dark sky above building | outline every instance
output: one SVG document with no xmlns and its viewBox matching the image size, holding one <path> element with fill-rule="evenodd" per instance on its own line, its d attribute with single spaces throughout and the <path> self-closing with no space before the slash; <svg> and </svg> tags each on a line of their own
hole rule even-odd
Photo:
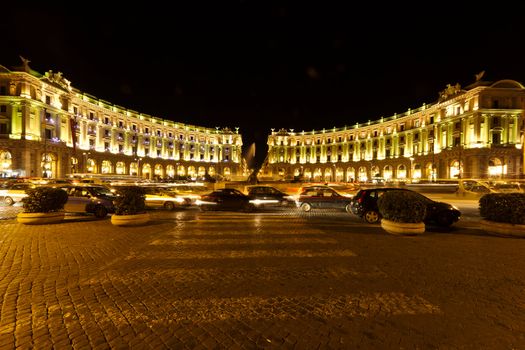
<svg viewBox="0 0 525 350">
<path fill-rule="evenodd" d="M 489 4 L 450 2 L 423 2 L 416 6 L 399 2 L 370 2 L 357 4 L 351 1 L 239 1 L 193 1 L 124 3 L 118 6 L 108 2 L 62 3 L 55 5 L 45 2 L 2 5 L 3 29 L 0 54 L 0 64 L 9 67 L 20 64 L 19 55 L 31 60 L 30 67 L 42 73 L 48 70 L 61 71 L 74 87 L 100 98 L 127 108 L 158 117 L 200 126 L 240 128 L 246 150 L 252 142 L 256 142 L 256 159 L 259 164 L 266 155 L 266 141 L 271 128 L 309 131 L 348 125 L 389 116 L 436 101 L 439 93 L 448 83 L 466 85 L 475 81 L 474 75 L 485 70 L 484 80 L 515 79 L 525 84 L 524 46 L 525 42 L 525 4 L 501 1 Z"/>
</svg>

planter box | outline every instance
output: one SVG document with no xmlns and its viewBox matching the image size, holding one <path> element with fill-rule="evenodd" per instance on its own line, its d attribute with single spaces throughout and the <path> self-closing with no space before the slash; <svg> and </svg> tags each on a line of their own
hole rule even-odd
<svg viewBox="0 0 525 350">
<path fill-rule="evenodd" d="M 142 214 L 126 215 L 117 215 L 113 214 L 111 217 L 111 221 L 113 225 L 122 226 L 137 226 L 145 224 L 150 221 L 150 214 L 148 213 L 140 213 Z"/>
<path fill-rule="evenodd" d="M 396 222 L 384 219 L 381 219 L 381 227 L 386 231 L 392 234 L 399 235 L 417 235 L 421 234 L 425 232 L 425 222 L 417 223 L 410 223 Z"/>
<path fill-rule="evenodd" d="M 525 238 L 525 225 L 506 223 L 492 221 L 486 220 L 481 220 L 480 223 L 481 228 L 487 233 L 492 234 L 497 234 L 507 236 L 511 236 Z"/>
<path fill-rule="evenodd" d="M 58 223 L 63 221 L 65 214 L 63 210 L 58 212 L 42 213 L 27 213 L 23 212 L 17 214 L 17 220 L 19 223 L 31 225 L 48 224 Z"/>
</svg>

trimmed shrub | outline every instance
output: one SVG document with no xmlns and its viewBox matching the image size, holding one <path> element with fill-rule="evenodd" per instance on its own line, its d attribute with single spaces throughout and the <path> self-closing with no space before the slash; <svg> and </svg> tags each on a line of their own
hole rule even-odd
<svg viewBox="0 0 525 350">
<path fill-rule="evenodd" d="M 377 200 L 378 209 L 381 215 L 384 219 L 396 222 L 409 223 L 418 223 L 424 221 L 426 214 L 426 203 L 415 193 L 409 191 L 397 190 L 393 190 L 391 191 L 387 191 Z"/>
<path fill-rule="evenodd" d="M 482 196 L 479 200 L 479 208 L 480 216 L 486 220 L 505 223 L 518 224 L 525 224 L 525 193 L 490 193 Z"/>
<path fill-rule="evenodd" d="M 64 209 L 64 206 L 68 200 L 68 196 L 67 192 L 60 188 L 44 187 L 39 187 L 26 190 L 27 196 L 22 199 L 24 212 L 29 213 L 43 213 L 56 212 Z"/>
<path fill-rule="evenodd" d="M 115 215 L 132 215 L 146 212 L 145 197 L 145 189 L 141 187 L 135 186 L 126 186 L 124 187 L 120 187 L 117 191 L 117 196 L 114 202 L 115 208 Z"/>
</svg>

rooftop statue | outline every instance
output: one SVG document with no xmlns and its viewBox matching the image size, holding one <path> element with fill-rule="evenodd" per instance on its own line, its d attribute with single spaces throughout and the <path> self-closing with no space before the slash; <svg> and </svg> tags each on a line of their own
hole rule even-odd
<svg viewBox="0 0 525 350">
<path fill-rule="evenodd" d="M 481 73 L 475 74 L 476 82 L 480 81 L 484 75 L 485 73 L 484 69 L 483 71 L 479 72 Z"/>
<path fill-rule="evenodd" d="M 61 72 L 54 73 L 51 69 L 49 71 L 45 73 L 44 77 L 49 81 L 57 84 L 63 88 L 69 90 L 72 88 L 70 86 L 71 82 L 63 77 L 63 73 Z"/>
<path fill-rule="evenodd" d="M 453 86 L 451 84 L 447 84 L 447 86 L 444 90 L 440 92 L 439 97 L 440 95 L 439 101 L 443 101 L 454 95 L 461 93 L 461 87 L 459 83 L 455 83 L 457 84 Z"/>
<path fill-rule="evenodd" d="M 23 65 L 22 67 L 24 72 L 30 72 L 29 62 L 32 62 L 28 59 L 24 58 L 24 57 L 19 55 L 19 56 L 21 60 Z"/>
</svg>

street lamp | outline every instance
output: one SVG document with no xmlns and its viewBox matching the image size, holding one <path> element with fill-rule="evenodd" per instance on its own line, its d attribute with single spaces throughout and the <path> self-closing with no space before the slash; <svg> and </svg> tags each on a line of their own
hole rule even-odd
<svg viewBox="0 0 525 350">
<path fill-rule="evenodd" d="M 435 159 L 434 144 L 433 139 L 431 144 L 432 158 L 432 162 L 431 177 L 431 181 L 434 182 L 436 181 L 436 171 L 437 167 L 435 165 Z"/>
<path fill-rule="evenodd" d="M 140 167 L 140 161 L 143 159 L 139 157 L 140 158 L 135 159 L 137 160 L 137 176 L 141 176 Z"/>
<path fill-rule="evenodd" d="M 413 175 L 414 167 L 413 169 L 413 164 L 414 158 L 412 157 L 408 158 L 410 159 L 410 178 L 412 183 L 414 177 Z"/>
<path fill-rule="evenodd" d="M 44 144 L 43 146 L 44 148 L 42 164 L 42 174 L 44 178 L 48 178 L 48 164 L 47 143 L 47 124 L 46 126 L 47 120 L 47 110 L 45 107 L 43 110 L 43 119 L 41 124 L 43 127 L 43 138 Z"/>
</svg>

